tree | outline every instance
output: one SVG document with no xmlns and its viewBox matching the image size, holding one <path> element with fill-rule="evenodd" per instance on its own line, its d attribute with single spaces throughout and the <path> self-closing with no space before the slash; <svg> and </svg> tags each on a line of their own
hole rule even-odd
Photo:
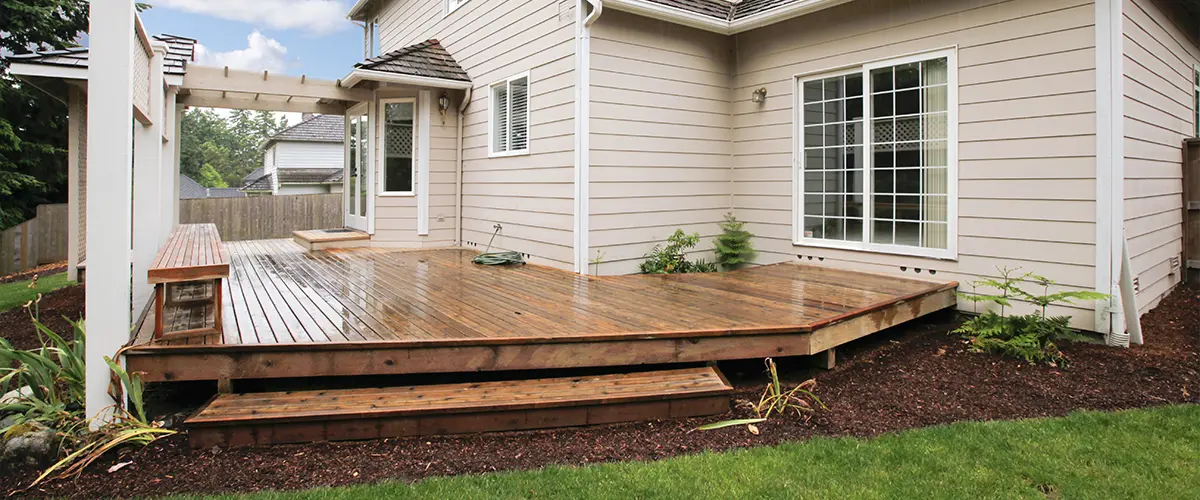
<svg viewBox="0 0 1200 500">
<path fill-rule="evenodd" d="M 262 166 L 263 156 L 262 146 L 266 139 L 276 134 L 288 126 L 285 118 L 266 111 L 254 111 L 234 110 L 227 119 L 210 109 L 191 109 L 184 115 L 181 134 L 181 172 L 207 187 L 241 186 L 243 177 Z"/>
<path fill-rule="evenodd" d="M 714 239 L 714 249 L 718 262 L 723 270 L 727 271 L 735 269 L 752 259 L 757 253 L 750 241 L 754 235 L 744 229 L 744 222 L 740 221 L 731 213 L 724 215 L 725 221 L 718 224 L 723 232 Z"/>
<path fill-rule="evenodd" d="M 8 74 L 8 60 L 0 58 L 0 228 L 8 227 L 32 217 L 38 204 L 66 201 L 67 107 L 61 100 L 22 83 Z M 0 50 L 18 54 L 32 51 L 76 46 L 78 34 L 86 29 L 88 21 L 88 0 L 1 0 L 0 17 L 3 21 L 4 36 L 0 36 Z"/>
</svg>

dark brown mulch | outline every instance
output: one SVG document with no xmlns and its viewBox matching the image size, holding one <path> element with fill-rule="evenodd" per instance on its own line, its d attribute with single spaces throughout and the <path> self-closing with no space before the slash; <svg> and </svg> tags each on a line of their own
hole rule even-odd
<svg viewBox="0 0 1200 500">
<path fill-rule="evenodd" d="M 953 312 L 876 335 L 845 348 L 841 365 L 834 371 L 818 373 L 818 393 L 830 407 L 807 423 L 795 418 L 777 418 L 760 425 L 761 435 L 751 435 L 744 427 L 705 432 L 688 432 L 713 418 L 634 423 L 602 427 L 450 437 L 409 438 L 338 444 L 327 443 L 230 450 L 190 450 L 183 435 L 171 438 L 123 458 L 110 458 L 75 481 L 52 483 L 30 494 L 41 496 L 96 497 L 159 495 L 187 492 L 239 492 L 353 484 L 540 467 L 553 464 L 576 465 L 623 460 L 651 460 L 708 450 L 725 450 L 800 440 L 816 435 L 869 436 L 902 429 L 968 420 L 1009 419 L 1065 415 L 1079 409 L 1111 410 L 1200 401 L 1200 376 L 1197 372 L 1200 325 L 1200 290 L 1182 287 L 1144 318 L 1146 345 L 1126 350 L 1086 344 L 1067 345 L 1063 350 L 1075 362 L 1070 369 L 1036 366 L 991 355 L 969 352 L 959 337 L 946 333 L 958 324 Z M 739 386 L 738 399 L 757 399 L 764 380 L 760 377 L 737 380 L 738 371 L 753 375 L 761 370 L 761 361 L 723 365 Z M 803 380 L 808 374 L 799 360 L 781 360 L 791 382 Z M 27 483 L 33 471 L 0 477 L 0 492 Z M 115 474 L 103 471 L 118 460 L 133 462 Z M 725 417 L 748 417 L 751 412 L 741 407 Z"/>
<path fill-rule="evenodd" d="M 43 324 L 56 333 L 67 338 L 73 338 L 73 330 L 66 318 L 77 320 L 82 317 L 84 306 L 84 286 L 71 286 L 44 295 L 39 305 L 39 316 Z M 0 335 L 18 349 L 33 349 L 41 345 L 29 312 L 21 306 L 0 313 Z"/>
<path fill-rule="evenodd" d="M 2 284 L 32 279 L 35 275 L 40 276 L 44 276 L 61 273 L 67 270 L 67 262 L 59 262 L 57 263 L 47 264 L 23 271 L 0 277 L 0 284 Z"/>
</svg>

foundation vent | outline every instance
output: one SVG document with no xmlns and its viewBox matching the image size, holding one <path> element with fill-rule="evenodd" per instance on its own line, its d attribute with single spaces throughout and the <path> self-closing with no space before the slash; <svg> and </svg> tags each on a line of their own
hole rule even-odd
<svg viewBox="0 0 1200 500">
<path fill-rule="evenodd" d="M 1181 270 L 1181 256 L 1172 256 L 1170 259 L 1170 274 L 1174 275 L 1179 273 Z"/>
</svg>

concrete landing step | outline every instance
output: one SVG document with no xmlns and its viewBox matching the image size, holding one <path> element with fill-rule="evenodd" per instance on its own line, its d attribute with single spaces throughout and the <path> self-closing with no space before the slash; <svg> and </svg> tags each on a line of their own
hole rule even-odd
<svg viewBox="0 0 1200 500">
<path fill-rule="evenodd" d="M 233 394 L 219 395 L 186 422 L 192 447 L 264 445 L 321 441 L 355 440 L 407 436 L 454 434 L 563 427 L 721 414 L 728 411 L 732 386 L 715 367 L 694 368 L 575 377 L 363 389 Z"/>
</svg>

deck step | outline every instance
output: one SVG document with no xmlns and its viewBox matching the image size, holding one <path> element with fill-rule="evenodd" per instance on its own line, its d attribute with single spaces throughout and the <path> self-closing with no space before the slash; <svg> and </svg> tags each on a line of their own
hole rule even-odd
<svg viewBox="0 0 1200 500">
<path fill-rule="evenodd" d="M 306 230 L 293 232 L 293 240 L 308 251 L 314 251 L 331 249 L 365 247 L 370 245 L 371 236 L 367 233 L 351 229 L 328 229 L 324 230 Z"/>
<path fill-rule="evenodd" d="M 453 434 L 562 427 L 720 414 L 728 411 L 732 386 L 715 367 L 668 370 L 574 377 L 362 389 L 234 394 L 221 394 L 185 422 L 191 445 L 198 448 L 366 439 L 407 436 Z"/>
</svg>

